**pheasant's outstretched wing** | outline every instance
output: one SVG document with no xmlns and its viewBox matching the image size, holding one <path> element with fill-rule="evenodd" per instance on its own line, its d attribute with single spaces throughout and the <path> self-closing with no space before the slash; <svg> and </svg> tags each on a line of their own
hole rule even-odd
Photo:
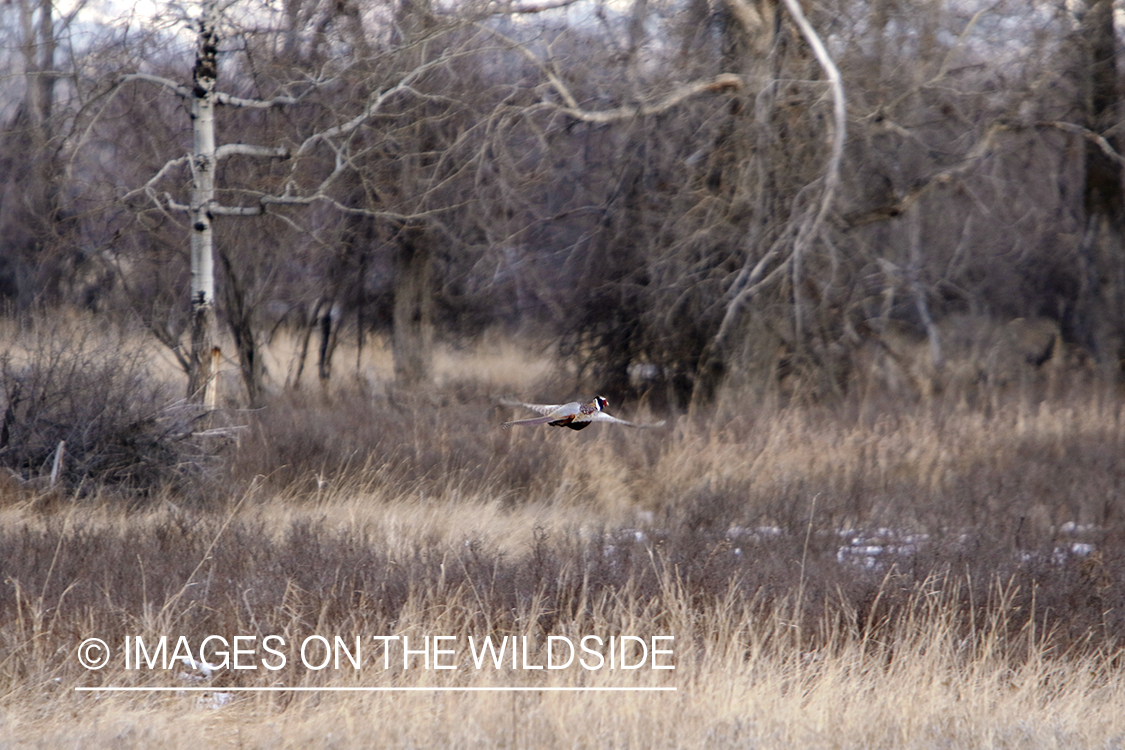
<svg viewBox="0 0 1125 750">
<path fill-rule="evenodd" d="M 541 414 L 546 415 L 550 414 L 566 406 L 565 404 L 552 405 L 546 404 L 531 404 L 510 399 L 505 398 L 501 398 L 500 403 L 505 406 L 528 408 Z"/>
<path fill-rule="evenodd" d="M 588 420 L 592 422 L 604 422 L 618 424 L 636 428 L 658 428 L 665 424 L 664 420 L 657 423 L 647 424 L 637 424 L 614 417 L 604 412 L 597 412 L 588 416 Z"/>
<path fill-rule="evenodd" d="M 555 416 L 548 415 L 548 416 L 506 422 L 501 425 L 503 429 L 507 429 L 514 425 L 540 425 L 549 423 L 556 420 Z"/>
</svg>

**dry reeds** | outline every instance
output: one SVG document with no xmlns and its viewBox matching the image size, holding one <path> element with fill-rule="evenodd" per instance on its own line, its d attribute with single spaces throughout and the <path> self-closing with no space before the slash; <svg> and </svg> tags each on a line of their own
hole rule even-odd
<svg viewBox="0 0 1125 750">
<path fill-rule="evenodd" d="M 947 405 L 900 403 L 847 407 L 741 408 L 675 419 L 664 431 L 502 431 L 491 387 L 464 380 L 431 394 L 404 394 L 359 387 L 281 395 L 241 420 L 239 439 L 215 454 L 206 483 L 156 486 L 143 502 L 89 476 L 82 491 L 55 494 L 50 504 L 26 486 L 0 495 L 0 701 L 10 742 L 45 745 L 188 746 L 207 741 L 255 746 L 694 747 L 1107 747 L 1125 737 L 1123 508 L 1125 429 L 1119 403 L 1103 394 L 1076 393 L 1050 401 L 993 399 L 988 412 Z M 550 639 L 674 636 L 674 670 L 476 669 L 469 645 L 485 638 L 526 639 L 531 664 L 544 664 Z M 208 636 L 282 639 L 290 659 L 280 669 L 222 670 L 200 683 L 181 668 L 124 669 L 126 637 L 154 644 L 163 635 L 197 645 Z M 457 670 L 425 669 L 389 657 L 372 636 L 427 637 L 448 636 Z M 363 642 L 362 668 L 309 669 L 296 658 L 295 645 L 314 635 Z M 245 693 L 237 689 L 272 686 L 319 688 L 536 688 L 533 692 Z M 103 638 L 115 650 L 105 670 L 84 670 L 75 651 L 89 637 Z M 203 687 L 199 693 L 91 694 L 75 687 Z M 673 687 L 675 692 L 556 693 L 556 687 Z"/>
</svg>

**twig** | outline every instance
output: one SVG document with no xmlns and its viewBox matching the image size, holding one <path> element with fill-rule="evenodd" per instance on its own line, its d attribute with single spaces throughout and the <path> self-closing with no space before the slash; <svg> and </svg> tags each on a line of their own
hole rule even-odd
<svg viewBox="0 0 1125 750">
<path fill-rule="evenodd" d="M 60 441 L 56 449 L 53 460 L 49 486 L 54 487 L 56 484 L 63 467 L 65 448 L 65 441 Z"/>
</svg>

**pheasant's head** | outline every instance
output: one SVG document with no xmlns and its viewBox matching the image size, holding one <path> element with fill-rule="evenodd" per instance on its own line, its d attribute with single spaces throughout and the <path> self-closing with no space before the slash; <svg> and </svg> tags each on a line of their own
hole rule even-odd
<svg viewBox="0 0 1125 750">
<path fill-rule="evenodd" d="M 602 411 L 606 409 L 608 405 L 608 400 L 602 396 L 598 396 L 594 398 L 594 403 L 598 411 Z"/>
</svg>

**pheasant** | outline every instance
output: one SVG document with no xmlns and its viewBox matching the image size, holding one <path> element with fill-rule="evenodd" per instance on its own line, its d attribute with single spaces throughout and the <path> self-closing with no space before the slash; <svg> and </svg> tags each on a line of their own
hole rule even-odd
<svg viewBox="0 0 1125 750">
<path fill-rule="evenodd" d="M 506 429 L 514 425 L 547 425 L 580 430 L 595 422 L 604 422 L 639 428 L 650 428 L 662 426 L 664 421 L 654 424 L 635 424 L 612 416 L 604 411 L 608 404 L 606 397 L 598 396 L 589 403 L 572 402 L 560 405 L 531 404 L 503 399 L 501 403 L 508 406 L 521 406 L 540 413 L 541 417 L 506 422 L 501 426 Z"/>
</svg>

